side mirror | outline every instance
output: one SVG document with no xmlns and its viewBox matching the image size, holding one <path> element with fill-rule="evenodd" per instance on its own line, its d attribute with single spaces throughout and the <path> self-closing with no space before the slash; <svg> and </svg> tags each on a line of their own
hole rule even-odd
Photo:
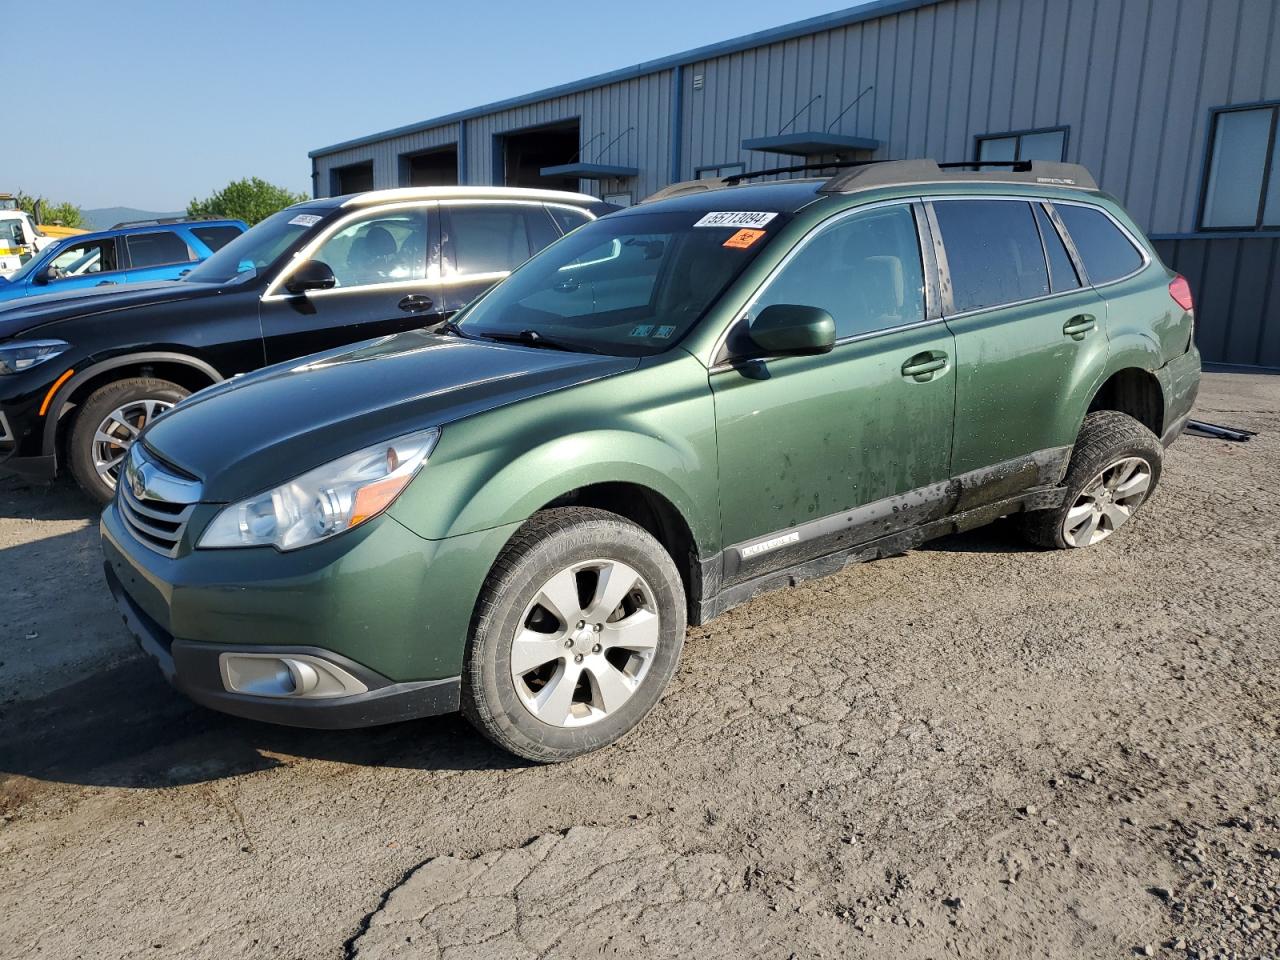
<svg viewBox="0 0 1280 960">
<path fill-rule="evenodd" d="M 754 344 L 769 355 L 810 355 L 830 352 L 835 344 L 835 323 L 830 314 L 821 308 L 792 304 L 775 304 L 767 307 L 751 321 L 748 332 Z"/>
<path fill-rule="evenodd" d="M 292 294 L 303 294 L 309 291 L 331 289 L 337 286 L 337 279 L 328 264 L 317 260 L 309 260 L 304 262 L 295 269 L 285 284 L 286 289 Z"/>
</svg>

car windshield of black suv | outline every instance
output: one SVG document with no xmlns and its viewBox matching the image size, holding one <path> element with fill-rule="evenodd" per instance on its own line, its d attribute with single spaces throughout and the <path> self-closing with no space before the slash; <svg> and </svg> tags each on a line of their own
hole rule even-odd
<svg viewBox="0 0 1280 960">
<path fill-rule="evenodd" d="M 207 259 L 184 278 L 187 282 L 210 283 L 224 283 L 237 279 L 248 279 L 275 260 L 298 238 L 313 227 L 328 211 L 301 212 L 294 207 L 272 215 L 238 236 Z"/>
<path fill-rule="evenodd" d="M 462 335 L 623 356 L 641 356 L 661 353 L 679 341 L 767 244 L 788 217 L 777 213 L 709 213 L 678 212 L 610 216 L 580 227 L 539 254 L 473 304 L 457 322 Z"/>
</svg>

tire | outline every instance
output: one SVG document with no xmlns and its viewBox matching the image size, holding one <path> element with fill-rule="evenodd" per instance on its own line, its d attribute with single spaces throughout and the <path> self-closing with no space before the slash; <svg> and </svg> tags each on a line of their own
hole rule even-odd
<svg viewBox="0 0 1280 960">
<path fill-rule="evenodd" d="M 139 377 L 117 381 L 103 386 L 90 395 L 76 413 L 69 439 L 67 453 L 70 470 L 82 490 L 91 498 L 102 505 L 108 502 L 116 492 L 113 472 L 118 473 L 123 457 L 137 432 L 158 413 L 174 405 L 189 394 L 188 390 L 172 382 L 148 377 Z M 117 444 L 98 443 L 97 437 L 100 426 L 113 437 L 118 436 L 121 442 Z M 98 458 L 102 454 L 105 464 L 108 452 L 113 459 L 105 473 L 99 471 Z M 108 426 L 108 418 L 123 411 L 125 415 Z"/>
<path fill-rule="evenodd" d="M 1078 435 L 1063 484 L 1067 491 L 1061 507 L 1026 513 L 1021 518 L 1022 534 L 1034 545 L 1046 548 L 1078 549 L 1101 542 L 1121 527 L 1151 497 L 1161 477 L 1163 448 L 1155 435 L 1132 417 L 1115 411 L 1103 411 L 1087 414 Z"/>
<path fill-rule="evenodd" d="M 519 757 L 542 763 L 564 761 L 614 743 L 638 725 L 659 699 L 677 667 L 688 621 L 683 584 L 672 558 L 652 536 L 626 519 L 600 509 L 571 507 L 542 510 L 523 525 L 503 550 L 482 588 L 471 627 L 462 679 L 461 704 L 464 715 L 488 739 Z M 621 602 L 610 611 L 600 612 L 623 590 Z"/>
</svg>

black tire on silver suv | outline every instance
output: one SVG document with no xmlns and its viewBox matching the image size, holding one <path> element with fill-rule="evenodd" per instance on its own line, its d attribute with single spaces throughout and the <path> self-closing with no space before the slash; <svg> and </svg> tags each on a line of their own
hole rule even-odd
<svg viewBox="0 0 1280 960">
<path fill-rule="evenodd" d="M 1093 545 L 1107 538 L 1127 522 L 1155 490 L 1161 474 L 1163 448 L 1154 434 L 1135 419 L 1120 412 L 1103 410 L 1087 414 L 1080 430 L 1063 483 L 1067 491 L 1062 506 L 1052 509 L 1028 513 L 1022 516 L 1022 532 L 1031 543 L 1046 548 L 1074 549 Z"/>
<path fill-rule="evenodd" d="M 172 407 L 190 393 L 187 389 L 168 381 L 149 377 L 136 377 L 110 383 L 93 392 L 76 412 L 69 439 L 67 452 L 70 469 L 82 490 L 97 502 L 105 504 L 114 494 L 118 476 L 128 449 L 141 430 L 158 414 Z"/>
<path fill-rule="evenodd" d="M 678 664 L 687 622 L 684 587 L 672 558 L 648 532 L 620 516 L 594 508 L 565 507 L 540 511 L 519 529 L 496 562 L 480 594 L 468 642 L 462 682 L 462 709 L 466 717 L 491 740 L 518 756 L 538 762 L 564 761 L 612 743 L 633 729 L 656 704 Z"/>
</svg>

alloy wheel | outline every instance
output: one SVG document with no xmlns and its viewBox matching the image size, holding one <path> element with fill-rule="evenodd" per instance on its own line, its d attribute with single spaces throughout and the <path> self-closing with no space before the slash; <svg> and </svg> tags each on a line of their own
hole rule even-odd
<svg viewBox="0 0 1280 960">
<path fill-rule="evenodd" d="M 1101 470 L 1085 487 L 1065 517 L 1062 530 L 1063 539 L 1072 547 L 1083 547 L 1097 543 L 1109 536 L 1127 522 L 1144 499 L 1151 486 L 1152 474 L 1150 465 L 1143 458 L 1127 457 L 1113 463 Z"/>
<path fill-rule="evenodd" d="M 549 725 L 565 727 L 591 725 L 613 714 L 635 694 L 653 661 L 660 635 L 660 622 L 653 590 L 637 570 L 617 560 L 598 559 L 567 566 L 545 582 L 525 610 L 511 645 L 510 670 L 518 697 L 531 714 Z"/>
<path fill-rule="evenodd" d="M 114 489 L 125 457 L 130 447 L 145 426 L 159 414 L 173 407 L 173 402 L 149 398 L 144 398 L 128 402 L 118 407 L 105 417 L 95 431 L 92 449 L 92 459 L 97 474 L 110 488 Z"/>
</svg>

